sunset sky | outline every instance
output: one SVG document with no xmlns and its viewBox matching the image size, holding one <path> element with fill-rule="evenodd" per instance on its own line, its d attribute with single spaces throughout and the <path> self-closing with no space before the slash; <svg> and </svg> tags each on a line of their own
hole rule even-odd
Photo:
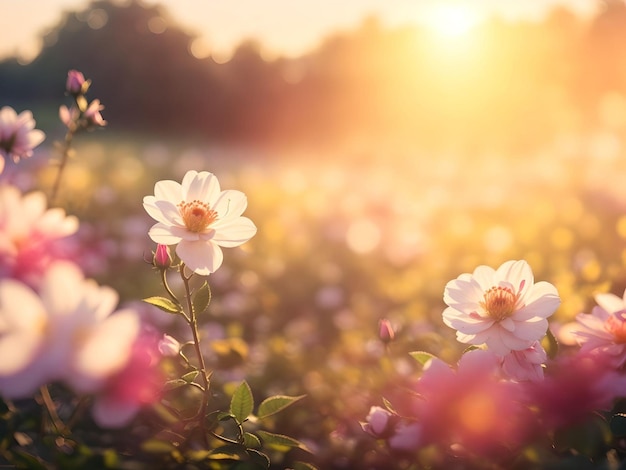
<svg viewBox="0 0 626 470">
<path fill-rule="evenodd" d="M 602 3 L 595 0 L 340 0 L 143 0 L 148 4 L 163 4 L 177 23 L 198 35 L 201 42 L 213 54 L 227 57 L 242 39 L 258 39 L 268 57 L 279 55 L 295 56 L 313 48 L 331 31 L 354 28 L 365 16 L 376 15 L 387 25 L 414 23 L 428 24 L 437 32 L 450 35 L 464 34 L 483 18 L 493 13 L 509 17 L 531 19 L 539 18 L 554 5 L 563 5 L 583 14 L 590 14 Z M 84 0 L 0 0 L 0 25 L 3 37 L 0 43 L 0 59 L 13 55 L 32 57 L 39 48 L 38 36 L 59 22 L 63 11 L 81 10 L 88 2 Z"/>
</svg>

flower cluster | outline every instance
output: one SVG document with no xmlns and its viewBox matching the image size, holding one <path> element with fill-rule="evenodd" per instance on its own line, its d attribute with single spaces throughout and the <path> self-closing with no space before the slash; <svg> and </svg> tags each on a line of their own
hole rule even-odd
<svg viewBox="0 0 626 470">
<path fill-rule="evenodd" d="M 550 359 L 541 341 L 549 334 L 547 318 L 559 307 L 560 299 L 555 287 L 547 282 L 535 283 L 531 269 L 525 261 L 508 261 L 496 269 L 481 265 L 471 274 L 463 274 L 445 286 L 443 320 L 446 325 L 455 329 L 458 341 L 471 345 L 461 357 L 455 370 L 437 357 L 421 352 L 412 353 L 425 367 L 412 388 L 413 393 L 401 403 L 402 411 L 398 412 L 388 403 L 387 410 L 374 405 L 362 426 L 367 433 L 379 439 L 384 439 L 393 451 L 411 454 L 435 446 L 439 451 L 432 465 L 441 465 L 447 454 L 451 458 L 463 458 L 478 465 L 484 459 L 504 465 L 511 462 L 523 449 L 573 426 L 588 422 L 600 411 L 609 412 L 618 398 L 626 397 L 626 376 L 623 371 L 625 354 L 626 301 L 611 294 L 596 295 L 597 305 L 590 314 L 580 314 L 572 328 L 582 348 L 557 356 L 553 349 Z"/>
</svg>

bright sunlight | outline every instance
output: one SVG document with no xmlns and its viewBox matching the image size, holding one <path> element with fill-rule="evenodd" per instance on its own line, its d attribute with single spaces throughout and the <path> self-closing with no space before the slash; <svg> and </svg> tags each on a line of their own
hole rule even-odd
<svg viewBox="0 0 626 470">
<path fill-rule="evenodd" d="M 465 5 L 459 4 L 440 4 L 433 7 L 429 15 L 428 22 L 429 27 L 437 34 L 443 37 L 450 38 L 459 38 L 469 32 L 477 24 L 479 19 L 477 13 L 472 9 Z"/>
</svg>

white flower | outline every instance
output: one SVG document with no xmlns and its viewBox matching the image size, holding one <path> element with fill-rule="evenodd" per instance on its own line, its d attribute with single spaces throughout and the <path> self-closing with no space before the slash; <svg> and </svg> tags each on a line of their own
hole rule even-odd
<svg viewBox="0 0 626 470">
<path fill-rule="evenodd" d="M 610 293 L 596 294 L 595 299 L 598 305 L 593 308 L 591 314 L 581 313 L 576 316 L 577 326 L 573 331 L 583 352 L 592 351 L 601 351 L 613 358 L 618 367 L 626 363 L 626 290 L 622 298 Z"/>
<path fill-rule="evenodd" d="M 242 192 L 234 190 L 221 191 L 217 178 L 209 172 L 192 171 L 187 172 L 180 184 L 172 180 L 158 181 L 155 186 L 155 196 L 144 196 L 143 205 L 148 214 L 158 222 L 149 230 L 149 236 L 154 242 L 166 245 L 177 244 L 176 254 L 191 270 L 201 275 L 207 275 L 214 272 L 221 266 L 223 259 L 222 247 L 236 247 L 248 241 L 256 232 L 256 227 L 250 219 L 241 216 L 247 206 L 247 199 Z"/>
<path fill-rule="evenodd" d="M 6 158 L 11 157 L 16 163 L 21 158 L 30 157 L 33 152 L 33 148 L 40 144 L 45 139 L 45 134 L 40 130 L 34 128 L 36 124 L 31 111 L 23 111 L 18 115 L 13 108 L 6 106 L 0 109 L 0 155 Z M 4 160 L 0 159 L 0 172 L 2 172 L 4 165 Z"/>
<path fill-rule="evenodd" d="M 497 270 L 487 266 L 478 266 L 472 274 L 465 273 L 445 286 L 444 301 L 448 306 L 443 313 L 443 320 L 446 325 L 457 330 L 457 338 L 460 342 L 476 345 L 485 344 L 497 355 L 504 356 L 511 351 L 520 351 L 531 347 L 533 343 L 545 335 L 548 325 L 546 318 L 552 314 L 561 302 L 555 287 L 547 282 L 534 283 L 533 273 L 525 260 L 504 262 Z"/>
<path fill-rule="evenodd" d="M 107 287 L 101 287 L 89 280 L 85 280 L 79 268 L 68 262 L 57 262 L 50 267 L 43 278 L 39 295 L 24 284 L 13 279 L 0 280 L 0 387 L 0 394 L 8 398 L 22 398 L 32 396 L 40 386 L 53 381 L 63 380 L 81 392 L 92 392 L 99 388 L 110 375 L 118 371 L 126 364 L 133 342 L 139 331 L 139 319 L 135 313 L 127 310 L 111 315 L 118 298 L 116 292 Z"/>
</svg>

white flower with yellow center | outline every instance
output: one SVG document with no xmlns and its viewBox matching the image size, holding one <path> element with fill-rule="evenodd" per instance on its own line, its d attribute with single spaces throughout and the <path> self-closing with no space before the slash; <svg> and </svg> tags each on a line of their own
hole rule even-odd
<svg viewBox="0 0 626 470">
<path fill-rule="evenodd" d="M 546 281 L 535 283 L 531 268 L 525 260 L 504 262 L 497 270 L 487 266 L 478 266 L 472 274 L 465 273 L 445 286 L 444 301 L 448 306 L 443 313 L 443 320 L 446 325 L 457 330 L 457 338 L 460 342 L 475 345 L 485 345 L 500 357 L 512 351 L 522 351 L 544 336 L 548 326 L 547 317 L 551 315 L 560 304 L 560 298 L 555 287 Z"/>
<path fill-rule="evenodd" d="M 248 241 L 256 232 L 256 227 L 250 219 L 241 216 L 247 206 L 246 196 L 241 191 L 231 190 L 221 191 L 217 178 L 212 173 L 192 171 L 186 173 L 181 183 L 169 180 L 160 181 L 156 183 L 153 196 L 144 196 L 143 205 L 148 214 L 158 222 L 149 231 L 150 238 L 156 243 L 166 245 L 176 245 L 176 253 L 189 269 L 201 275 L 207 275 L 214 272 L 221 266 L 223 259 L 222 247 L 236 247 Z"/>
</svg>

